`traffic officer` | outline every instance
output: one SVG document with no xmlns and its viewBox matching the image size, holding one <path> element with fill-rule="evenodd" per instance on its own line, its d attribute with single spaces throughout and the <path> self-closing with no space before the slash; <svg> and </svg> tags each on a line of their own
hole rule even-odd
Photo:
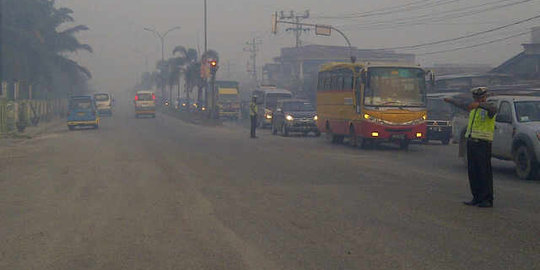
<svg viewBox="0 0 540 270">
<path fill-rule="evenodd" d="M 491 152 L 493 137 L 495 126 L 495 117 L 497 110 L 495 105 L 487 102 L 488 92 L 486 87 L 478 87 L 471 90 L 474 101 L 469 104 L 461 103 L 451 99 L 445 99 L 445 101 L 455 105 L 470 112 L 469 115 L 469 121 L 465 135 L 467 142 L 468 174 L 471 192 L 473 196 L 473 200 L 464 202 L 464 204 L 471 206 L 486 207 L 484 208 L 493 207 L 493 180 L 491 164 Z"/>
<path fill-rule="evenodd" d="M 256 133 L 257 117 L 258 111 L 257 102 L 257 97 L 255 96 L 252 97 L 252 101 L 250 104 L 250 111 L 251 129 L 251 138 L 256 138 Z"/>
</svg>

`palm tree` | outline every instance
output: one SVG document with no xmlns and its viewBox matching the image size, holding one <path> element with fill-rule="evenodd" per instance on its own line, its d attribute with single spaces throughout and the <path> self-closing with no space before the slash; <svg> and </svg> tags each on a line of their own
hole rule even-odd
<svg viewBox="0 0 540 270">
<path fill-rule="evenodd" d="M 61 31 L 57 29 L 65 23 L 74 21 L 72 10 L 67 8 L 56 8 L 54 0 L 1 0 L 2 10 L 2 22 L 0 30 L 2 37 L 1 49 L 2 53 L 1 62 L 3 72 L 1 80 L 17 80 L 35 84 L 41 84 L 50 89 L 60 89 L 63 93 L 77 85 L 83 84 L 92 76 L 88 70 L 69 58 L 68 54 L 82 50 L 92 52 L 90 45 L 80 43 L 75 36 L 78 32 L 89 30 L 86 26 L 80 25 Z"/>
<path fill-rule="evenodd" d="M 180 54 L 175 59 L 176 64 L 180 67 L 179 72 L 180 70 L 179 78 L 183 72 L 185 80 L 185 84 L 186 98 L 189 100 L 194 85 L 193 81 L 194 77 L 190 75 L 190 76 L 187 75 L 189 70 L 191 75 L 193 69 L 197 62 L 198 58 L 198 54 L 196 50 L 191 48 L 187 49 L 182 46 L 176 46 L 173 51 L 173 55 Z M 180 84 L 180 80 L 178 77 L 178 87 L 180 87 L 179 82 Z"/>
</svg>

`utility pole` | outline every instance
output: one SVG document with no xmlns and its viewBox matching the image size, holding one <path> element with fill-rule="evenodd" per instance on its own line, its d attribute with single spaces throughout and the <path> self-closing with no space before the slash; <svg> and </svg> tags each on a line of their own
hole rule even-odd
<svg viewBox="0 0 540 270">
<path fill-rule="evenodd" d="M 259 50 L 259 46 L 263 43 L 261 41 L 256 39 L 257 38 L 254 38 L 250 41 L 246 42 L 246 45 L 248 45 L 248 47 L 244 48 L 244 52 L 245 51 L 250 53 L 250 59 L 251 67 L 248 71 L 251 75 L 253 80 L 256 84 L 258 83 L 257 64 L 257 54 Z"/>
<path fill-rule="evenodd" d="M 309 18 L 310 16 L 310 11 L 306 10 L 303 14 L 299 15 L 295 12 L 291 10 L 287 16 L 284 11 L 281 11 L 279 17 L 280 20 L 285 20 L 290 21 L 295 23 L 294 27 L 292 27 L 285 30 L 287 31 L 293 31 L 295 35 L 296 45 L 295 43 L 296 48 L 300 47 L 302 45 L 301 38 L 302 33 L 310 31 L 310 29 L 302 26 L 301 21 Z"/>
<path fill-rule="evenodd" d="M 208 49 L 208 43 L 207 22 L 207 0 L 204 0 L 204 54 L 204 58 L 201 59 L 201 64 L 207 65 L 207 58 L 206 60 Z M 205 107 L 208 107 L 208 99 L 209 95 L 208 90 L 208 80 L 206 77 L 204 78 L 205 102 L 204 100 Z"/>
</svg>

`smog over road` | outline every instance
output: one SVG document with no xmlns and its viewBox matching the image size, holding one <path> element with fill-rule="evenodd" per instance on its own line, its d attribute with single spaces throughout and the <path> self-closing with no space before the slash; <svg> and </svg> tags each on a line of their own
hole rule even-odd
<svg viewBox="0 0 540 270">
<path fill-rule="evenodd" d="M 462 269 L 540 269 L 540 214 L 540 0 L 343 0 L 337 1 L 183 0 L 0 0 L 0 253 L 0 269 Z"/>
</svg>

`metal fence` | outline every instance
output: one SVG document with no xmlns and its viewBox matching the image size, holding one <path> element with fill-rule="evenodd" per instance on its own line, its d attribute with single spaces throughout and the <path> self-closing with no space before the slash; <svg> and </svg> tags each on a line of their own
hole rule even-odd
<svg viewBox="0 0 540 270">
<path fill-rule="evenodd" d="M 67 111 L 67 100 L 63 99 L 55 99 L 51 100 L 22 100 L 14 101 L 0 100 L 0 133 L 3 134 L 16 131 L 18 126 L 36 126 L 42 121 L 49 121 L 55 118 L 64 117 Z"/>
</svg>

